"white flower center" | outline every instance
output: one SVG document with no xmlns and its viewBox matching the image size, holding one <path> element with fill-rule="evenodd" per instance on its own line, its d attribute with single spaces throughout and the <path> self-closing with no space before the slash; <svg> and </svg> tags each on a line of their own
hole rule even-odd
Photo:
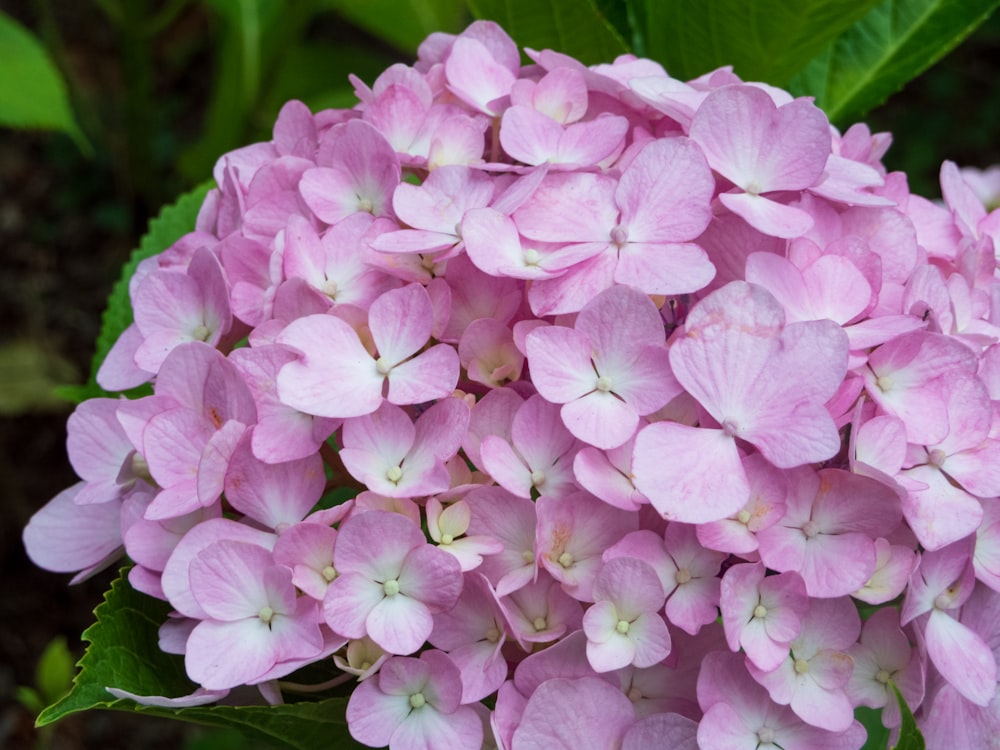
<svg viewBox="0 0 1000 750">
<path fill-rule="evenodd" d="M 597 380 L 595 386 L 597 390 L 606 393 L 611 391 L 613 386 L 612 380 L 606 376 L 600 376 Z"/>
<path fill-rule="evenodd" d="M 628 231 L 626 226 L 618 224 L 610 231 L 610 239 L 616 246 L 620 248 L 627 244 L 628 238 Z"/>
<path fill-rule="evenodd" d="M 753 617 L 757 619 L 762 619 L 766 617 L 768 612 L 766 608 L 762 604 L 758 604 L 753 611 Z"/>
<path fill-rule="evenodd" d="M 630 625 L 628 621 L 623 620 L 619 620 L 616 625 L 615 629 L 618 633 L 623 635 L 628 633 Z"/>
<path fill-rule="evenodd" d="M 149 473 L 149 467 L 144 457 L 137 452 L 132 454 L 131 463 L 131 469 L 133 474 L 140 478 L 147 479 L 151 479 L 151 475 Z"/>
<path fill-rule="evenodd" d="M 395 595 L 399 593 L 400 589 L 399 583 L 397 579 L 393 579 L 386 581 L 383 585 L 383 589 L 385 594 L 390 597 Z"/>
<path fill-rule="evenodd" d="M 391 483 L 398 484 L 404 474 L 399 466 L 393 466 L 386 471 L 386 477 Z"/>
<path fill-rule="evenodd" d="M 332 565 L 328 565 L 324 567 L 321 573 L 323 577 L 327 582 L 331 582 L 337 577 L 337 573 L 335 569 Z"/>
<path fill-rule="evenodd" d="M 417 709 L 421 708 L 426 704 L 426 700 L 422 693 L 418 692 L 411 695 L 409 699 L 409 702 L 412 708 Z"/>
<path fill-rule="evenodd" d="M 270 624 L 275 614 L 273 610 L 270 606 L 265 606 L 260 609 L 258 613 L 258 617 L 266 624 Z"/>
</svg>

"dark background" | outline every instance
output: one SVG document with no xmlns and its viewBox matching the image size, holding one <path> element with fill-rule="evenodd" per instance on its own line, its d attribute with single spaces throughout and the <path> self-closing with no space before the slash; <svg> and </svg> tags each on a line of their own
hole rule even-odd
<svg viewBox="0 0 1000 750">
<path fill-rule="evenodd" d="M 121 266 L 158 208 L 210 175 L 210 162 L 199 171 L 189 152 L 200 136 L 209 103 L 219 21 L 200 4 L 187 3 L 151 45 L 146 111 L 137 113 L 128 93 L 136 86 L 125 62 L 128 44 L 118 29 L 88 3 L 2 2 L 3 9 L 40 35 L 59 39 L 61 52 L 57 61 L 78 95 L 92 104 L 80 115 L 85 128 L 100 135 L 89 158 L 65 135 L 0 130 L 0 504 L 0 565 L 0 747 L 15 750 L 34 748 L 247 748 L 232 735 L 190 728 L 175 722 L 114 712 L 93 712 L 65 720 L 42 734 L 33 730 L 33 715 L 13 698 L 18 685 L 32 685 L 38 656 L 54 637 L 64 635 L 75 658 L 83 652 L 79 638 L 114 574 L 111 570 L 74 588 L 65 585 L 69 577 L 38 570 L 25 558 L 19 535 L 33 512 L 76 479 L 64 453 L 65 421 L 73 406 L 50 396 L 51 385 L 85 380 L 104 304 Z M 949 56 L 866 118 L 874 131 L 891 130 L 896 137 L 885 163 L 908 172 L 912 191 L 938 198 L 937 173 L 942 158 L 981 168 L 1000 161 L 1000 16 L 995 16 Z M 351 27 L 319 19 L 305 30 L 311 40 L 369 48 L 380 69 L 395 54 Z M 267 138 L 276 111 L 274 103 L 262 106 L 241 129 L 231 147 Z M 148 137 L 135 141 L 136 116 L 141 118 Z"/>
</svg>

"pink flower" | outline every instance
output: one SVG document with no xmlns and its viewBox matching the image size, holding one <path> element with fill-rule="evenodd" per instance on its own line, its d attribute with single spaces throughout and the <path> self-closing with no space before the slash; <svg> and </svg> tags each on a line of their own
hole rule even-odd
<svg viewBox="0 0 1000 750">
<path fill-rule="evenodd" d="M 185 665 L 189 675 L 207 689 L 218 690 L 254 682 L 281 661 L 307 658 L 318 655 L 323 644 L 315 599 L 296 596 L 291 569 L 275 564 L 271 552 L 265 548 L 243 542 L 219 540 L 199 553 L 190 564 L 191 592 L 208 617 L 195 627 L 187 641 Z"/>
<path fill-rule="evenodd" d="M 457 384 L 459 366 L 458 355 L 452 347 L 440 343 L 420 353 L 430 337 L 433 325 L 433 308 L 426 290 L 417 284 L 384 293 L 371 305 L 368 324 L 379 356 L 372 357 L 353 328 L 342 319 L 329 315 L 313 315 L 291 322 L 276 340 L 300 353 L 301 359 L 286 364 L 278 375 L 278 392 L 283 403 L 310 414 L 328 417 L 357 417 L 374 412 L 383 402 L 383 390 L 388 383 L 387 401 L 394 404 L 410 404 L 445 397 Z"/>
<path fill-rule="evenodd" d="M 586 612 L 583 619 L 583 629 L 588 638 L 587 649 L 588 660 L 597 672 L 605 672 L 632 664 L 637 667 L 648 667 L 661 661 L 670 653 L 671 643 L 666 624 L 657 612 L 664 604 L 664 596 L 656 573 L 650 565 L 636 558 L 620 557 L 607 561 L 594 581 L 593 594 L 595 602 Z"/>
<path fill-rule="evenodd" d="M 810 100 L 800 99 L 777 106 L 768 92 L 754 86 L 740 85 L 724 87 L 710 94 L 700 106 L 691 123 L 690 137 L 702 147 L 711 167 L 736 185 L 743 192 L 721 193 L 718 198 L 725 206 L 764 233 L 786 238 L 801 236 L 811 228 L 813 219 L 806 211 L 779 202 L 762 194 L 799 190 L 818 184 L 831 151 L 831 138 L 827 117 Z"/>
<path fill-rule="evenodd" d="M 527 354 L 534 382 L 541 395 L 551 402 L 564 404 L 560 412 L 563 422 L 574 436 L 597 447 L 605 449 L 617 447 L 633 436 L 640 417 L 652 413 L 667 403 L 680 390 L 671 377 L 661 317 L 647 296 L 629 287 L 620 286 L 605 290 L 581 310 L 572 329 L 556 326 L 545 326 L 534 329 L 526 338 Z"/>
<path fill-rule="evenodd" d="M 754 445 L 775 467 L 788 468 L 830 458 L 839 450 L 840 440 L 835 423 L 824 406 L 845 376 L 848 345 L 844 331 L 830 320 L 785 324 L 783 309 L 767 291 L 744 282 L 733 282 L 700 301 L 688 314 L 684 335 L 670 348 L 670 363 L 677 380 L 702 405 L 720 427 L 692 427 L 672 422 L 658 422 L 643 428 L 636 439 L 633 462 L 636 486 L 664 517 L 691 523 L 719 520 L 737 512 L 749 499 L 749 487 L 736 445 L 737 437 Z"/>
<path fill-rule="evenodd" d="M 330 628 L 348 638 L 359 638 L 366 635 L 390 653 L 409 654 L 420 648 L 433 630 L 433 613 L 449 610 L 454 605 L 462 588 L 461 566 L 454 557 L 427 543 L 420 529 L 401 515 L 380 511 L 372 511 L 353 516 L 340 527 L 334 554 L 334 566 L 339 574 L 328 587 L 323 604 L 323 614 Z"/>
<path fill-rule="evenodd" d="M 346 420 L 343 435 L 344 445 L 340 457 L 348 471 L 371 490 L 388 497 L 412 497 L 429 495 L 447 490 L 451 480 L 444 463 L 456 454 L 468 423 L 469 409 L 462 400 L 446 397 L 422 414 L 414 424 L 401 408 L 385 403 L 371 414 Z"/>
<path fill-rule="evenodd" d="M 512 737 L 511 750 L 550 750 L 554 747 L 576 748 L 580 750 L 601 750 L 618 746 L 635 720 L 634 712 L 628 700 L 618 689 L 595 677 L 583 677 L 578 679 L 557 678 L 545 681 L 533 692 L 524 709 L 522 719 Z"/>
<path fill-rule="evenodd" d="M 803 618 L 808 610 L 809 603 L 801 577 L 793 572 L 765 577 L 765 567 L 759 564 L 736 564 L 724 574 L 721 589 L 721 612 L 727 640 L 731 650 L 736 651 L 743 647 L 749 661 L 765 672 L 777 668 L 787 656 L 790 644 L 801 632 Z"/>
<path fill-rule="evenodd" d="M 400 165 L 395 153 L 382 134 L 367 123 L 355 120 L 333 127 L 323 138 L 316 158 L 320 166 L 305 171 L 300 181 L 300 191 L 306 203 L 318 218 L 330 224 L 335 224 L 358 211 L 378 216 L 391 216 L 391 194 L 400 180 Z"/>
<path fill-rule="evenodd" d="M 416 658 L 395 656 L 386 661 L 375 678 L 362 682 L 353 691 L 346 713 L 351 737 L 371 747 L 387 746 L 392 750 L 479 750 L 483 740 L 482 724 L 472 707 L 461 705 L 461 679 L 458 669 L 445 653 L 429 649 Z"/>
</svg>

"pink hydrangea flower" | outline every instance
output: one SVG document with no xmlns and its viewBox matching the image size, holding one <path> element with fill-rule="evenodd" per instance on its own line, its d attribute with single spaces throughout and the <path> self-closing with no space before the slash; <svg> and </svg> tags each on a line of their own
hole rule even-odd
<svg viewBox="0 0 1000 750">
<path fill-rule="evenodd" d="M 381 511 L 369 511 L 352 517 L 340 528 L 334 553 L 334 565 L 339 575 L 328 587 L 323 604 L 323 615 L 331 629 L 348 638 L 359 638 L 367 634 L 379 645 L 394 654 L 409 654 L 419 649 L 433 630 L 433 614 L 453 607 L 462 588 L 461 566 L 454 557 L 427 543 L 420 529 L 400 515 Z"/>
</svg>

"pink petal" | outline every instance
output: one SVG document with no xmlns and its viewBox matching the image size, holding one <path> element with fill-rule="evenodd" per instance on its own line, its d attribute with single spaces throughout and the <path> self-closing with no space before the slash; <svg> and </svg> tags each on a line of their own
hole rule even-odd
<svg viewBox="0 0 1000 750">
<path fill-rule="evenodd" d="M 719 520 L 735 513 L 748 501 L 750 491 L 735 442 L 721 430 L 700 429 L 670 422 L 659 422 L 644 428 L 637 434 L 633 456 L 633 471 L 635 487 L 646 496 L 663 517 L 688 523 L 700 523 Z"/>
<path fill-rule="evenodd" d="M 375 367 L 371 357 L 350 325 L 339 318 L 327 315 L 312 315 L 293 322 L 278 335 L 276 342 L 291 347 L 302 354 L 300 359 L 286 364 L 278 374 L 277 382 L 278 392 L 282 402 L 305 413 L 328 417 L 353 417 L 371 413 L 382 403 L 382 378 Z"/>
<path fill-rule="evenodd" d="M 812 228 L 814 221 L 812 216 L 804 210 L 775 201 L 757 194 L 747 193 L 724 193 L 719 195 L 719 200 L 730 210 L 741 217 L 754 228 L 767 235 L 783 238 L 794 238 L 803 236 Z"/>
<path fill-rule="evenodd" d="M 586 677 L 574 680 L 559 678 L 545 681 L 534 691 L 525 708 L 521 722 L 513 736 L 512 750 L 552 750 L 556 748 L 573 748 L 577 750 L 606 750 L 619 744 L 626 731 L 634 721 L 634 711 L 628 699 L 615 687 L 596 677 Z"/>
<path fill-rule="evenodd" d="M 413 653 L 421 647 L 429 636 L 433 628 L 433 620 L 427 607 L 421 602 L 403 594 L 399 594 L 392 596 L 385 596 L 371 609 L 365 620 L 366 632 L 373 641 L 390 653 L 404 655 Z"/>
<path fill-rule="evenodd" d="M 941 610 L 934 609 L 927 623 L 926 638 L 928 654 L 934 665 L 955 689 L 967 699 L 980 706 L 987 706 L 994 699 L 997 689 L 997 665 L 993 653 L 979 635 Z"/>
<path fill-rule="evenodd" d="M 692 141 L 682 137 L 653 140 L 642 149 L 622 175 L 616 194 L 616 200 L 622 212 L 621 223 L 628 227 L 629 241 L 643 243 L 675 243 L 693 240 L 704 231 L 712 217 L 710 202 L 715 189 L 715 181 L 700 148 Z"/>
<path fill-rule="evenodd" d="M 434 346 L 415 357 L 394 367 L 388 375 L 389 385 L 387 400 L 392 403 L 401 405 L 420 403 L 448 397 L 452 394 L 457 384 L 460 371 L 460 363 L 458 354 L 452 345 L 442 343 Z"/>
<path fill-rule="evenodd" d="M 61 492 L 33 515 L 22 533 L 23 542 L 29 558 L 38 566 L 54 572 L 77 572 L 103 562 L 111 563 L 122 552 L 121 523 L 121 502 L 116 500 L 99 504 L 77 505 L 73 499 L 85 485 L 81 482 Z"/>
</svg>

